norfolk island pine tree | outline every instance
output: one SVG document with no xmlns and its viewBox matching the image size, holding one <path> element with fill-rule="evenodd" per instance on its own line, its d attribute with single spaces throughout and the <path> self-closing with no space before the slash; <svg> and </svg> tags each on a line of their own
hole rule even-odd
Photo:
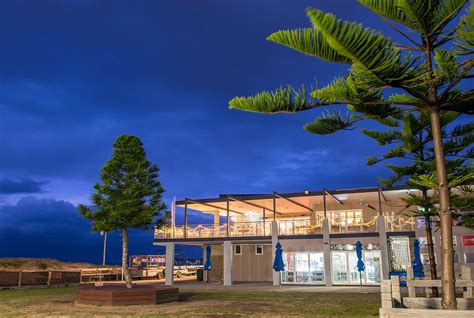
<svg viewBox="0 0 474 318">
<path fill-rule="evenodd" d="M 265 113 L 293 113 L 326 106 L 347 105 L 349 110 L 348 116 L 334 110 L 304 126 L 306 130 L 318 134 L 329 134 L 352 127 L 361 120 L 368 119 L 384 122 L 390 122 L 390 116 L 397 113 L 427 111 L 430 116 L 438 181 L 440 225 L 443 239 L 441 248 L 442 260 L 442 309 L 456 309 L 454 276 L 452 229 L 452 213 L 450 205 L 445 158 L 443 151 L 440 121 L 440 112 L 449 110 L 469 114 L 473 114 L 474 89 L 461 90 L 461 82 L 473 77 L 472 68 L 474 64 L 474 8 L 473 4 L 458 21 L 454 21 L 460 12 L 466 8 L 467 0 L 358 0 L 373 11 L 387 24 L 406 39 L 407 44 L 397 44 L 380 33 L 356 23 L 339 20 L 332 14 L 309 8 L 307 14 L 312 24 L 311 28 L 278 31 L 270 35 L 267 39 L 309 55 L 330 62 L 350 65 L 348 75 L 337 78 L 328 86 L 310 91 L 310 97 L 306 88 L 281 87 L 273 92 L 265 91 L 249 97 L 236 97 L 229 102 L 229 107 L 246 111 Z"/>
<path fill-rule="evenodd" d="M 79 205 L 79 213 L 92 222 L 92 231 L 121 231 L 122 237 L 122 269 L 127 288 L 132 288 L 132 281 L 128 267 L 128 228 L 146 229 L 151 225 L 161 226 L 167 224 L 168 220 L 167 206 L 162 201 L 162 193 L 165 191 L 158 180 L 158 167 L 147 160 L 143 144 L 138 137 L 127 135 L 121 135 L 116 140 L 113 146 L 113 152 L 112 156 L 101 169 L 101 182 L 94 184 L 94 192 L 91 197 L 92 207 L 84 205 Z"/>
<path fill-rule="evenodd" d="M 431 128 L 428 112 L 420 112 L 416 114 L 411 113 L 392 115 L 393 121 L 388 125 L 389 129 L 381 131 L 363 129 L 362 132 L 382 146 L 388 145 L 393 146 L 379 158 L 373 157 L 368 159 L 368 165 L 373 165 L 382 162 L 388 162 L 384 165 L 392 171 L 392 175 L 387 179 L 380 178 L 380 182 L 386 187 L 391 187 L 400 182 L 404 182 L 417 177 L 435 172 L 435 155 L 433 150 Z M 473 157 L 473 150 L 472 145 L 474 138 L 473 123 L 460 124 L 453 127 L 449 125 L 456 120 L 460 114 L 452 111 L 444 111 L 439 114 L 443 138 L 443 148 L 446 159 L 448 172 L 452 174 L 464 170 L 466 162 Z M 437 272 L 434 254 L 434 247 L 432 237 L 432 226 L 431 217 L 438 215 L 437 210 L 434 205 L 435 199 L 427 195 L 432 186 L 424 186 L 418 183 L 409 184 L 422 192 L 421 196 L 411 194 L 405 201 L 411 206 L 416 205 L 421 209 L 412 210 L 410 215 L 424 217 L 429 255 L 430 273 L 431 279 L 437 279 Z M 438 298 L 438 289 L 433 287 L 433 296 Z"/>
</svg>

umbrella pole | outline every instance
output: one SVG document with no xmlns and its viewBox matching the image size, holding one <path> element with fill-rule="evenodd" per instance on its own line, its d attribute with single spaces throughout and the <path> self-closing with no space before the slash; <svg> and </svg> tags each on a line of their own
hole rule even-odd
<svg viewBox="0 0 474 318">
<path fill-rule="evenodd" d="M 207 281 L 206 288 L 208 291 L 209 283 L 209 271 L 207 271 L 206 279 Z"/>
<path fill-rule="evenodd" d="M 361 292 L 363 291 L 362 286 L 362 277 L 361 273 L 363 273 L 359 271 L 360 282 L 360 286 Z"/>
</svg>

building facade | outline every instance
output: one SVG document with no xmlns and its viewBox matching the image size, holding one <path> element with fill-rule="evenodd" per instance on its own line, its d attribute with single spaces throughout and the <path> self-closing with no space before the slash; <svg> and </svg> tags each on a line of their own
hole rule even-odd
<svg viewBox="0 0 474 318">
<path fill-rule="evenodd" d="M 429 263 L 424 218 L 417 218 L 413 213 L 419 207 L 407 205 L 403 200 L 407 195 L 418 190 L 403 188 L 381 189 L 377 188 L 362 188 L 362 189 L 306 191 L 299 193 L 277 193 L 253 195 L 221 195 L 217 198 L 199 199 L 187 199 L 176 201 L 175 206 L 184 209 L 184 225 L 176 225 L 174 213 L 170 226 L 154 230 L 154 245 L 166 245 L 168 273 L 172 273 L 172 268 L 175 244 L 212 246 L 211 258 L 212 270 L 208 273 L 210 281 L 221 281 L 225 286 L 236 282 L 271 282 L 278 284 L 324 285 L 328 286 L 347 285 L 377 285 L 393 271 L 404 271 L 411 267 L 413 256 L 413 242 L 416 237 L 420 242 L 422 260 L 425 265 L 425 275 L 429 276 Z M 455 262 L 456 270 L 462 265 L 474 267 L 474 231 L 454 225 Z M 189 210 L 213 215 L 214 222 L 210 224 L 188 224 Z M 280 273 L 273 271 L 274 247 L 278 241 L 282 245 L 285 270 Z M 359 240 L 363 247 L 362 257 L 366 267 L 361 276 L 357 269 L 357 260 L 355 244 Z M 433 224 L 436 258 L 440 260 L 440 235 Z M 173 284 L 173 275 L 167 275 L 166 284 Z"/>
</svg>

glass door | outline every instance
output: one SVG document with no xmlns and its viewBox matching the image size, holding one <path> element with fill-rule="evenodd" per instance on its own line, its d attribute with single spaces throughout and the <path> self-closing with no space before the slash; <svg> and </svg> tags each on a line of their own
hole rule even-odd
<svg viewBox="0 0 474 318">
<path fill-rule="evenodd" d="M 358 259 L 355 251 L 350 251 L 352 252 L 347 252 L 348 256 L 349 264 L 350 276 L 349 274 L 350 280 L 350 284 L 360 284 L 361 282 L 360 278 L 360 274 L 362 274 L 362 284 L 364 284 L 364 272 L 360 273 L 359 272 L 357 266 Z"/>
<path fill-rule="evenodd" d="M 296 282 L 299 283 L 307 283 L 309 279 L 309 254 L 307 253 L 295 253 L 295 270 Z"/>
<path fill-rule="evenodd" d="M 332 252 L 331 255 L 331 260 L 333 284 L 349 284 L 348 270 L 347 257 L 347 253 L 345 252 Z"/>
<path fill-rule="evenodd" d="M 311 253 L 309 254 L 310 258 L 310 272 L 309 283 L 314 284 L 324 284 L 325 280 L 324 279 L 324 257 L 323 253 Z"/>
<path fill-rule="evenodd" d="M 364 251 L 364 261 L 366 269 L 365 270 L 367 276 L 366 279 L 366 283 L 369 284 L 377 284 L 381 282 L 381 255 L 380 251 Z"/>
<path fill-rule="evenodd" d="M 294 253 L 286 253 L 284 252 L 282 256 L 284 261 L 285 266 L 285 270 L 282 273 L 282 283 L 293 283 L 295 282 L 294 271 L 294 265 L 295 267 L 294 260 Z"/>
</svg>

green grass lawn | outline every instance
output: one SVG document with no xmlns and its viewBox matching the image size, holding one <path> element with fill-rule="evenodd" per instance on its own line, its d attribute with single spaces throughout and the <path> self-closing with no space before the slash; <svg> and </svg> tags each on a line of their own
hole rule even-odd
<svg viewBox="0 0 474 318">
<path fill-rule="evenodd" d="M 132 315 L 150 317 L 246 317 L 250 316 L 259 317 L 359 317 L 378 316 L 378 309 L 380 305 L 380 294 L 301 292 L 225 291 L 180 290 L 180 302 L 156 305 L 115 307 L 74 305 L 76 288 L 66 288 L 31 289 L 25 290 L 0 290 L 0 316 L 5 317 L 32 316 L 30 315 L 87 317 L 94 316 L 127 316 Z"/>
</svg>

